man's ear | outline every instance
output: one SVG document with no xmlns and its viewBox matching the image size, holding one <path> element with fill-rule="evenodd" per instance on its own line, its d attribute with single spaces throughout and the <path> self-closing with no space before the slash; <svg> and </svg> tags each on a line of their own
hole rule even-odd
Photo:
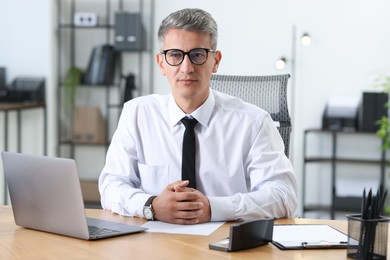
<svg viewBox="0 0 390 260">
<path fill-rule="evenodd" d="M 156 56 L 156 61 L 160 70 L 161 73 L 164 77 L 166 74 L 165 69 L 163 65 L 164 62 L 163 55 L 159 53 L 157 53 Z"/>
<path fill-rule="evenodd" d="M 218 67 L 222 58 L 222 55 L 220 51 L 216 51 L 214 58 L 215 62 L 215 64 L 214 64 L 212 72 L 215 73 L 218 71 Z"/>
</svg>

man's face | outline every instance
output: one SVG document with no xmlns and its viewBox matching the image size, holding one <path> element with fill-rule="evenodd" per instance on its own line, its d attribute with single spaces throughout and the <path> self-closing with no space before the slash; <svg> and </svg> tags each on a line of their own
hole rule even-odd
<svg viewBox="0 0 390 260">
<path fill-rule="evenodd" d="M 221 56 L 220 52 L 209 52 L 207 61 L 201 65 L 192 64 L 187 54 L 185 56 L 183 62 L 177 66 L 172 66 L 168 64 L 162 54 L 157 54 L 157 60 L 161 73 L 166 76 L 170 84 L 173 95 L 176 101 L 181 100 L 186 100 L 196 104 L 201 105 L 207 98 L 209 94 L 209 87 L 211 74 L 217 72 L 217 69 Z M 178 49 L 187 52 L 196 48 L 204 48 L 211 49 L 210 40 L 210 36 L 205 33 L 192 32 L 179 29 L 172 29 L 166 34 L 165 38 L 163 50 L 174 49 Z"/>
</svg>

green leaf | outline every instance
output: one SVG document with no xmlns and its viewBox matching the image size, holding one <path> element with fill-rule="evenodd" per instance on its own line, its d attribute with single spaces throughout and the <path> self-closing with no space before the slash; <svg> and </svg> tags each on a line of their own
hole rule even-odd
<svg viewBox="0 0 390 260">
<path fill-rule="evenodd" d="M 77 91 L 77 87 L 80 85 L 83 73 L 82 70 L 74 66 L 73 66 L 68 69 L 68 70 L 65 77 L 63 85 L 64 85 L 65 99 L 65 107 L 70 108 L 74 107 L 76 98 Z"/>
</svg>

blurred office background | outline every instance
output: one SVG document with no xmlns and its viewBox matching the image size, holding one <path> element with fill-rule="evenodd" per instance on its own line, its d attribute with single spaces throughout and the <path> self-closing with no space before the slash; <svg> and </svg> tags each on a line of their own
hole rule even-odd
<svg viewBox="0 0 390 260">
<path fill-rule="evenodd" d="M 293 127 L 290 156 L 296 172 L 299 186 L 299 198 L 302 198 L 303 146 L 303 138 L 305 129 L 322 127 L 322 117 L 327 101 L 333 97 L 361 97 L 363 91 L 375 91 L 376 80 L 384 75 L 390 75 L 390 27 L 388 21 L 390 2 L 386 0 L 311 1 L 307 0 L 277 0 L 273 1 L 255 0 L 228 1 L 224 0 L 165 0 L 146 2 L 153 5 L 146 18 L 150 23 L 145 25 L 147 30 L 152 30 L 153 39 L 148 39 L 148 48 L 154 54 L 144 56 L 152 66 L 145 65 L 143 85 L 136 95 L 155 93 L 164 94 L 170 91 L 168 83 L 154 64 L 154 55 L 158 50 L 156 35 L 159 24 L 163 18 L 173 11 L 187 7 L 198 7 L 206 10 L 212 14 L 219 26 L 219 38 L 218 49 L 222 51 L 223 57 L 218 74 L 253 75 L 292 74 L 289 84 L 289 101 Z M 46 100 L 48 116 L 48 156 L 58 156 L 57 115 L 57 72 L 58 54 L 57 1 L 47 0 L 0 0 L 0 67 L 6 67 L 6 83 L 10 84 L 16 76 L 37 76 L 46 78 Z M 375 186 L 379 182 L 377 166 L 345 166 L 345 178 L 340 178 L 341 190 L 347 193 L 355 187 L 358 194 L 364 185 Z M 328 205 L 331 201 L 331 182 L 329 176 L 329 165 L 312 166 L 317 175 L 309 177 L 306 198 L 310 202 Z M 23 152 L 42 154 L 42 116 L 40 112 L 30 111 L 23 116 Z M 358 158 L 376 158 L 380 152 L 380 142 L 358 136 L 346 138 L 340 146 L 341 151 Z M 104 151 L 96 152 L 93 147 L 85 147 L 83 152 L 90 155 L 77 160 L 81 178 L 97 179 L 104 162 Z M 309 150 L 315 154 L 329 154 L 329 136 L 313 139 Z M 16 118 L 10 117 L 10 151 L 15 150 L 15 141 L 13 121 Z M 304 34 L 310 34 L 311 44 L 306 47 L 299 42 Z M 274 63 L 281 58 L 285 59 L 285 68 L 277 70 Z M 76 0 L 92 8 L 99 0 Z M 137 5 L 138 0 L 125 0 L 129 9 Z M 3 117 L 0 113 L 0 133 L 5 130 Z M 2 200 L 3 178 L 0 177 L 0 200 Z M 0 148 L 4 145 L 3 135 L 0 134 Z M 302 203 L 301 202 L 297 214 L 302 215 Z M 109 129 L 111 135 L 114 129 Z M 352 172 L 357 175 L 347 175 Z"/>
</svg>

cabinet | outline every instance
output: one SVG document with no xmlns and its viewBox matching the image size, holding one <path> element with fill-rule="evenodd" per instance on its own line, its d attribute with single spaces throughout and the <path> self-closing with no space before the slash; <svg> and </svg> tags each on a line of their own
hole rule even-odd
<svg viewBox="0 0 390 260">
<path fill-rule="evenodd" d="M 84 197 L 98 204 L 97 179 L 104 164 L 105 154 L 112 135 L 116 127 L 125 97 L 142 95 L 149 93 L 153 85 L 153 77 L 150 77 L 154 63 L 153 36 L 154 0 L 57 0 L 57 72 L 58 82 L 57 101 L 58 137 L 57 156 L 62 157 L 74 158 L 77 163 Z M 118 35 L 117 15 L 122 13 L 134 14 L 138 21 L 142 26 L 142 48 L 114 48 Z M 66 87 L 70 79 L 69 75 L 70 67 L 82 72 L 81 83 L 76 85 L 76 94 L 74 100 L 69 95 L 71 89 Z M 111 52 L 114 61 L 107 67 L 111 69 L 104 80 L 97 80 L 93 78 L 93 72 L 98 77 L 102 76 L 101 70 L 93 71 L 97 64 L 102 67 L 107 60 L 106 49 Z M 128 79 L 132 79 L 136 89 L 128 93 Z M 93 61 L 95 57 L 103 57 L 98 64 Z M 92 199 L 91 194 L 95 194 L 96 199 Z M 128 26 L 120 24 L 123 28 Z"/>
<path fill-rule="evenodd" d="M 368 178 L 363 180 L 365 188 L 372 188 L 367 186 L 374 184 L 373 190 L 385 187 L 386 154 L 380 150 L 381 141 L 374 132 L 351 132 L 316 129 L 309 129 L 304 131 L 303 150 L 303 165 L 302 188 L 303 216 L 310 211 L 317 211 L 328 212 L 333 220 L 337 211 L 348 212 L 360 212 L 361 196 L 363 189 L 356 184 L 358 178 L 356 173 L 363 169 L 363 175 Z M 330 187 L 324 182 L 319 184 L 322 185 L 316 192 L 321 193 L 320 189 L 330 189 L 330 205 L 328 206 L 318 203 L 308 202 L 307 192 L 311 185 L 315 186 L 314 182 L 308 182 L 308 177 L 318 176 L 324 172 L 328 172 L 330 179 Z M 348 172 L 350 183 L 356 183 L 350 186 L 357 186 L 357 192 L 355 196 L 348 195 L 346 185 L 337 185 L 340 177 L 340 169 L 342 165 Z M 309 153 L 309 146 L 313 144 L 314 140 L 322 140 L 323 145 L 317 145 L 317 150 L 322 150 L 322 154 Z M 317 164 L 317 168 L 309 170 L 309 165 Z M 342 143 L 348 138 L 349 143 Z M 323 150 L 328 150 L 325 154 Z M 341 197 L 340 193 L 345 193 Z M 312 138 L 310 143 L 309 137 Z"/>
</svg>

